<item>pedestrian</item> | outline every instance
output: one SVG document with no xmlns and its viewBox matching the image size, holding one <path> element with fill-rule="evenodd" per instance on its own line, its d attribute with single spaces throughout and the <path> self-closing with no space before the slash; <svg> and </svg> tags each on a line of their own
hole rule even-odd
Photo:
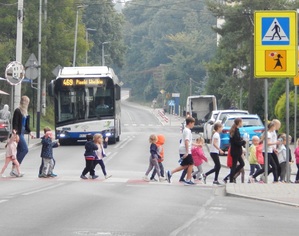
<svg viewBox="0 0 299 236">
<path fill-rule="evenodd" d="M 253 174 L 261 169 L 261 167 L 258 161 L 258 155 L 262 155 L 262 150 L 258 148 L 260 142 L 260 138 L 257 136 L 253 136 L 252 139 L 252 144 L 249 148 L 249 158 L 250 170 L 248 183 L 252 183 L 256 182 L 256 179 L 252 178 Z M 263 159 L 263 156 L 262 157 Z"/>
<path fill-rule="evenodd" d="M 42 161 L 42 171 L 40 175 L 40 177 L 45 178 L 51 177 L 55 177 L 58 175 L 53 174 L 53 170 L 55 165 L 53 154 L 53 148 L 55 148 L 59 146 L 60 145 L 59 142 L 53 142 L 54 136 L 53 138 L 53 134 L 50 128 L 49 127 L 45 127 L 44 130 L 45 135 L 40 139 L 42 139 L 41 143 L 42 143 L 41 155 Z"/>
<path fill-rule="evenodd" d="M 215 173 L 214 178 L 213 184 L 218 185 L 220 185 L 218 178 L 221 167 L 220 159 L 219 158 L 219 154 L 224 154 L 223 149 L 222 151 L 220 147 L 221 143 L 220 134 L 222 132 L 223 126 L 220 122 L 216 122 L 214 125 L 214 130 L 212 134 L 211 140 L 210 151 L 210 155 L 214 163 L 214 165 L 213 169 L 212 169 L 207 172 L 203 174 L 203 179 L 204 183 L 206 183 L 206 179 L 210 174 Z"/>
<path fill-rule="evenodd" d="M 88 179 L 85 175 L 89 172 L 92 179 L 94 179 L 99 178 L 97 177 L 99 176 L 95 175 L 94 166 L 94 161 L 96 157 L 96 155 L 95 151 L 98 150 L 98 146 L 94 143 L 93 139 L 93 135 L 89 134 L 87 134 L 86 137 L 87 141 L 85 144 L 85 151 L 84 155 L 85 159 L 85 168 L 84 168 L 80 177 L 82 179 Z"/>
<path fill-rule="evenodd" d="M 18 177 L 22 177 L 23 175 L 20 171 L 20 167 L 19 163 L 17 159 L 17 144 L 19 141 L 19 136 L 15 133 L 17 132 L 13 131 L 10 138 L 8 140 L 6 146 L 6 154 L 4 166 L 2 168 L 0 173 L 1 177 L 5 177 L 4 172 L 10 162 L 13 162 L 15 166 L 15 168 L 17 172 L 15 176 Z"/>
<path fill-rule="evenodd" d="M 191 177 L 193 168 L 193 160 L 191 152 L 192 140 L 192 134 L 191 130 L 194 126 L 195 121 L 193 117 L 187 117 L 186 119 L 186 123 L 182 136 L 183 136 L 179 146 L 179 152 L 181 161 L 180 162 L 180 166 L 176 168 L 171 171 L 168 170 L 166 174 L 167 179 L 169 183 L 171 182 L 171 178 L 174 173 L 187 169 L 187 178 L 185 182 L 185 185 L 193 185 L 195 184 L 191 181 Z"/>
<path fill-rule="evenodd" d="M 9 121 L 11 118 L 11 114 L 9 110 L 9 107 L 6 103 L 3 108 L 3 109 L 0 110 L 0 119 L 7 121 Z"/>
<path fill-rule="evenodd" d="M 273 151 L 273 147 L 279 144 L 280 142 L 281 141 L 272 142 L 273 132 L 275 132 L 275 125 L 272 121 L 268 124 L 267 131 L 268 129 L 266 138 L 264 133 L 263 136 L 262 134 L 261 141 L 263 141 L 264 146 L 263 150 L 264 159 L 267 158 L 268 160 L 268 168 L 269 172 L 272 172 L 274 181 L 274 183 L 277 183 L 278 181 L 277 166 L 273 159 L 273 155 L 272 157 Z M 258 171 L 255 172 L 252 177 L 255 179 L 258 176 L 265 172 L 265 165 Z M 265 148 L 265 144 L 267 141 L 267 150 L 264 150 Z M 261 183 L 264 181 L 260 181 Z M 271 165 L 271 169 L 270 167 Z"/>
<path fill-rule="evenodd" d="M 243 150 L 242 147 L 246 145 L 246 141 L 242 139 L 240 133 L 239 128 L 243 126 L 242 119 L 240 118 L 236 118 L 229 132 L 230 134 L 231 156 L 232 156 L 232 165 L 230 173 L 230 183 L 233 183 L 235 174 L 239 172 L 244 166 L 245 164 L 242 157 Z M 237 165 L 238 161 L 239 163 L 238 167 Z"/>
<path fill-rule="evenodd" d="M 160 182 L 164 181 L 163 180 L 163 178 L 161 176 L 160 167 L 159 169 L 158 159 L 162 159 L 161 158 L 159 155 L 158 148 L 156 144 L 156 143 L 158 139 L 156 135 L 152 134 L 149 138 L 150 146 L 150 154 L 151 154 L 149 158 L 149 165 L 147 170 L 143 178 L 144 181 L 150 181 L 148 177 L 148 174 L 155 168 Z"/>
<path fill-rule="evenodd" d="M 277 176 L 281 176 L 280 175 L 281 170 L 278 158 L 277 145 L 278 145 L 281 143 L 277 142 L 278 138 L 278 132 L 281 126 L 281 122 L 277 119 L 273 119 L 272 122 L 274 125 L 275 129 L 272 133 L 271 131 L 271 142 L 276 143 L 278 144 L 276 145 L 273 145 L 273 149 L 272 156 L 274 162 L 275 162 L 277 169 Z M 269 174 L 272 172 L 270 171 L 268 174 Z"/>
<path fill-rule="evenodd" d="M 19 136 L 19 140 L 17 148 L 17 159 L 20 165 L 28 152 L 28 147 L 25 139 L 24 134 L 27 133 L 32 137 L 30 138 L 34 138 L 34 137 L 31 133 L 29 122 L 28 108 L 30 101 L 30 99 L 26 96 L 22 96 L 21 99 L 19 107 L 15 109 L 13 116 L 12 127 L 18 135 Z M 11 176 L 15 176 L 17 175 L 14 164 L 13 163 L 12 170 L 10 173 Z"/>
<path fill-rule="evenodd" d="M 297 169 L 297 173 L 295 179 L 295 183 L 299 184 L 299 137 L 296 142 L 296 147 L 294 152 L 295 156 Z"/>
<path fill-rule="evenodd" d="M 201 180 L 202 178 L 203 170 L 202 166 L 203 162 L 208 162 L 208 160 L 204 154 L 203 147 L 205 141 L 203 137 L 200 137 L 196 139 L 196 144 L 198 144 L 197 146 L 193 146 L 191 150 L 192 157 L 194 162 L 194 166 L 198 169 L 192 174 L 195 180 Z"/>
<path fill-rule="evenodd" d="M 97 164 L 99 164 L 101 168 L 104 175 L 105 179 L 112 177 L 112 175 L 108 175 L 106 171 L 106 168 L 103 160 L 106 156 L 104 149 L 107 148 L 108 144 L 108 137 L 104 137 L 106 138 L 104 139 L 102 134 L 95 134 L 93 138 L 94 142 L 97 146 L 99 148 L 95 151 L 96 153 L 96 158 L 94 162 L 94 170 Z"/>
<path fill-rule="evenodd" d="M 163 164 L 164 158 L 164 147 L 165 139 L 164 135 L 160 134 L 156 136 L 158 140 L 157 140 L 156 144 L 158 148 L 158 153 L 161 158 L 158 159 L 158 162 L 160 170 L 160 174 L 163 179 L 165 178 L 164 173 L 165 173 Z M 150 178 L 151 181 L 157 181 L 157 179 L 155 179 L 156 172 L 156 168 L 155 168 L 152 173 L 151 177 Z"/>
<path fill-rule="evenodd" d="M 43 173 L 43 169 L 44 165 L 43 158 L 41 158 L 41 165 L 40 165 L 38 177 L 40 178 L 45 177 L 41 174 Z M 54 174 L 53 170 L 55 166 L 56 162 L 54 156 L 52 158 L 53 164 L 53 168 L 51 174 L 50 178 L 51 177 L 57 177 L 57 174 Z M 47 131 L 52 131 L 50 127 L 45 127 L 44 130 L 44 135 L 42 138 L 43 140 L 43 137 L 45 136 Z M 57 141 L 58 145 L 59 147 L 60 145 Z"/>
</svg>

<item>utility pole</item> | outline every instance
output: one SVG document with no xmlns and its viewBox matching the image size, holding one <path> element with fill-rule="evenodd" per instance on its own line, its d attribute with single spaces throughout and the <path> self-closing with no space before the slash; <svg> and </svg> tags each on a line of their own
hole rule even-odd
<svg viewBox="0 0 299 236">
<path fill-rule="evenodd" d="M 22 51 L 23 31 L 23 21 L 24 17 L 23 10 L 23 0 L 18 0 L 18 4 L 17 21 L 17 28 L 16 47 L 16 61 L 22 63 Z M 14 111 L 19 105 L 21 98 L 21 83 L 12 87 L 12 91 L 14 90 L 13 102 L 11 103 L 13 104 L 12 111 Z"/>
<path fill-rule="evenodd" d="M 37 116 L 36 137 L 39 138 L 40 136 L 40 120 L 41 102 L 41 47 L 42 21 L 42 0 L 39 0 L 39 25 L 38 44 L 38 78 L 37 101 Z"/>
</svg>

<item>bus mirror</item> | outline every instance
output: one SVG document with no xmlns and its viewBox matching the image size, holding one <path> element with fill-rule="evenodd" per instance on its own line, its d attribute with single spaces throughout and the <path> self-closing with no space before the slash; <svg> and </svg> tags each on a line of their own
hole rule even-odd
<svg viewBox="0 0 299 236">
<path fill-rule="evenodd" d="M 52 81 L 48 84 L 48 95 L 52 97 L 54 96 L 54 80 L 50 80 Z"/>
<path fill-rule="evenodd" d="M 116 85 L 115 95 L 115 99 L 118 100 L 122 99 L 121 98 L 121 87 L 118 85 Z"/>
</svg>

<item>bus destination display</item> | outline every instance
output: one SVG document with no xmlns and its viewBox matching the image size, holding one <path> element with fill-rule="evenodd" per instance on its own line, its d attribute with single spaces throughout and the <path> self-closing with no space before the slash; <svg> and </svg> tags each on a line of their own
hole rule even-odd
<svg viewBox="0 0 299 236">
<path fill-rule="evenodd" d="M 62 85 L 65 86 L 80 86 L 97 85 L 103 85 L 104 83 L 105 82 L 101 79 L 97 78 L 85 78 L 87 79 L 81 78 L 69 78 L 67 79 L 63 79 L 62 81 Z"/>
</svg>

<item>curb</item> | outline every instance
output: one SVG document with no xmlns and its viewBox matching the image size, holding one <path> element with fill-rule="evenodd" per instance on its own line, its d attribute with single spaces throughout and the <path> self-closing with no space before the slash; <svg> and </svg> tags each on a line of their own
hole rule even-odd
<svg viewBox="0 0 299 236">
<path fill-rule="evenodd" d="M 257 200 L 261 201 L 274 203 L 284 205 L 296 207 L 299 207 L 299 204 L 288 202 L 282 201 L 266 198 L 254 196 L 249 196 L 245 194 L 236 193 L 232 193 L 227 191 L 227 187 L 225 184 L 225 192 L 226 196 L 228 196 L 239 197 L 248 199 Z"/>
</svg>

